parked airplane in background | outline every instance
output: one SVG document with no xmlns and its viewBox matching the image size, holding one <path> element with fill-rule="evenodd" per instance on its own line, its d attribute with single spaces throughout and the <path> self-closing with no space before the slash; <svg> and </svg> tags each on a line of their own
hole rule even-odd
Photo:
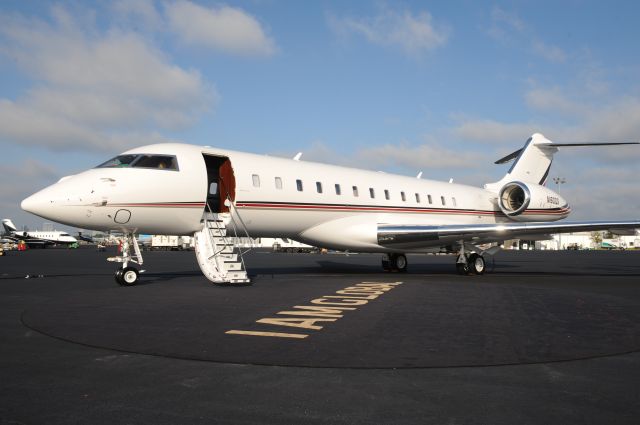
<svg viewBox="0 0 640 425">
<path fill-rule="evenodd" d="M 566 201 L 557 193 L 544 186 L 555 154 L 560 147 L 586 145 L 553 143 L 540 134 L 534 134 L 521 149 L 497 162 L 515 161 L 503 179 L 483 188 L 309 162 L 279 158 L 208 147 L 174 143 L 151 145 L 130 150 L 90 170 L 67 177 L 24 200 L 21 205 L 24 210 L 61 223 L 87 229 L 123 231 L 126 236 L 122 255 L 110 260 L 122 262 L 115 279 L 122 285 L 135 285 L 139 273 L 130 263 L 142 264 L 142 258 L 134 233 L 194 235 L 197 259 L 205 276 L 215 282 L 248 282 L 242 257 L 231 236 L 272 237 L 292 238 L 311 245 L 341 250 L 384 253 L 383 266 L 389 270 L 405 271 L 407 266 L 406 252 L 431 252 L 447 247 L 457 250 L 456 267 L 460 273 L 483 274 L 486 256 L 494 253 L 500 248 L 482 249 L 478 245 L 515 238 L 532 238 L 543 234 L 608 229 L 640 229 L 640 221 L 551 223 L 569 216 L 570 209 Z"/>
<path fill-rule="evenodd" d="M 32 246 L 46 247 L 46 246 L 58 244 L 70 245 L 78 242 L 76 238 L 64 232 L 56 231 L 18 231 L 16 227 L 10 219 L 3 219 L 2 223 L 6 233 L 5 237 L 14 239 L 15 240 L 24 240 L 27 245 Z"/>
</svg>

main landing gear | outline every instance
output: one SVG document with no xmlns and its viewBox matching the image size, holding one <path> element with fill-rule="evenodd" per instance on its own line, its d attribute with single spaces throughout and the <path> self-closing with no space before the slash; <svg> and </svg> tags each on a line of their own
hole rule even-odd
<svg viewBox="0 0 640 425">
<path fill-rule="evenodd" d="M 406 272 L 408 263 L 405 254 L 388 253 L 382 260 L 382 266 L 385 271 Z"/>
<path fill-rule="evenodd" d="M 480 255 L 473 251 L 469 253 L 465 252 L 465 245 L 462 241 L 460 245 L 460 250 L 457 257 L 456 262 L 456 268 L 459 274 L 466 275 L 472 274 L 481 275 L 485 272 L 486 267 L 486 263 L 484 257 Z"/>
<path fill-rule="evenodd" d="M 130 263 L 134 263 L 139 265 L 143 265 L 143 259 L 136 239 L 133 233 L 126 233 L 121 246 L 121 256 L 107 258 L 109 261 L 122 263 L 122 267 L 115 272 L 115 279 L 118 284 L 124 286 L 132 286 L 137 283 L 140 273 L 144 272 L 144 270 L 139 271 L 134 267 L 130 266 Z M 131 249 L 133 249 L 133 254 L 131 253 Z"/>
</svg>

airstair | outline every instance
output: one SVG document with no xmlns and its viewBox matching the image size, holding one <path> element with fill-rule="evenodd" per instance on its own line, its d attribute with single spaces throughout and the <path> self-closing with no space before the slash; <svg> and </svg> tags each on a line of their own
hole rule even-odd
<svg viewBox="0 0 640 425">
<path fill-rule="evenodd" d="M 220 213 L 214 213 L 209 209 L 203 214 L 202 229 L 194 234 L 194 241 L 197 260 L 203 274 L 213 283 L 236 284 L 246 284 L 250 282 L 246 269 L 243 256 L 250 248 L 245 250 L 240 246 L 242 239 L 251 241 L 245 226 L 240 217 L 234 210 L 233 201 L 227 200 L 226 205 L 230 207 L 230 212 Z M 237 233 L 241 227 L 246 237 L 240 238 Z"/>
</svg>

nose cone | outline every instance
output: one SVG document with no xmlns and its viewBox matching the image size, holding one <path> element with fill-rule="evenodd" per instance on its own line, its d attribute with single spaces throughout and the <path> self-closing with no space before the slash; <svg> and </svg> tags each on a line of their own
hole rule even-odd
<svg viewBox="0 0 640 425">
<path fill-rule="evenodd" d="M 43 193 L 39 192 L 25 199 L 21 203 L 21 208 L 25 211 L 46 218 L 47 208 L 49 203 L 42 194 Z"/>
</svg>

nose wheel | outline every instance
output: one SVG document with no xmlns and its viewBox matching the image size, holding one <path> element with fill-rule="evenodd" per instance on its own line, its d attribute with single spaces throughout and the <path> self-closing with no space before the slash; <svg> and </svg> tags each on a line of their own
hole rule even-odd
<svg viewBox="0 0 640 425">
<path fill-rule="evenodd" d="M 108 258 L 108 261 L 110 261 L 122 263 L 122 267 L 115 272 L 115 281 L 122 286 L 133 286 L 138 282 L 139 274 L 145 270 L 139 270 L 129 265 L 131 263 L 135 263 L 139 265 L 143 265 L 143 260 L 136 238 L 132 233 L 126 234 L 121 246 L 121 254 L 120 256 Z"/>
<path fill-rule="evenodd" d="M 132 286 L 136 284 L 138 280 L 139 276 L 138 270 L 132 267 L 126 267 L 117 270 L 115 274 L 115 279 L 118 284 L 122 286 Z"/>
</svg>

